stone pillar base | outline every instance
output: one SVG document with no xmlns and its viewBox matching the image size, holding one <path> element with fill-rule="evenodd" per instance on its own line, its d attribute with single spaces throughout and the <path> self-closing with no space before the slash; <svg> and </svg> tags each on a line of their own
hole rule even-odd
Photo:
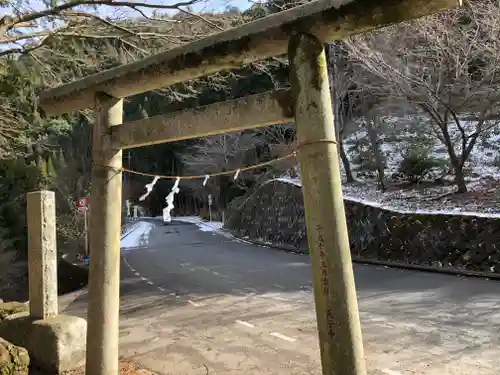
<svg viewBox="0 0 500 375">
<path fill-rule="evenodd" d="M 59 374 L 65 371 L 77 368 L 84 364 L 86 348 L 85 347 L 86 339 L 87 323 L 85 319 L 79 317 L 62 315 L 40 320 L 34 320 L 25 314 L 18 314 L 9 317 L 0 323 L 0 336 L 8 340 L 14 344 L 23 347 L 27 349 L 32 363 L 34 367 L 48 373 L 52 373 Z"/>
</svg>

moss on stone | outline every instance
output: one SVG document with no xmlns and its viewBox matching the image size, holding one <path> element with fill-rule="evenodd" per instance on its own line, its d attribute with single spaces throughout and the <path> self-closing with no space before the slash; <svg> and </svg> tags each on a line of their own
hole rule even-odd
<svg viewBox="0 0 500 375">
<path fill-rule="evenodd" d="M 4 303 L 0 303 L 0 321 L 11 315 L 19 313 L 26 312 L 29 310 L 29 305 L 21 302 L 2 302 Z"/>
<path fill-rule="evenodd" d="M 17 375 L 28 374 L 28 370 L 30 361 L 28 353 L 26 349 L 21 347 L 16 346 L 9 342 L 1 338 L 0 339 L 0 375 Z"/>
</svg>

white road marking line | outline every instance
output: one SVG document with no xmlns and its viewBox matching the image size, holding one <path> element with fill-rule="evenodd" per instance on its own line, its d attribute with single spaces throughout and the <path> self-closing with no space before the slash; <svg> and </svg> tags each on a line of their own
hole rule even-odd
<svg viewBox="0 0 500 375">
<path fill-rule="evenodd" d="M 283 302 L 289 302 L 289 300 L 287 298 L 281 297 L 278 295 L 274 293 L 269 293 L 258 296 L 261 298 L 268 298 Z"/>
<path fill-rule="evenodd" d="M 254 328 L 256 327 L 252 324 L 245 321 L 238 320 L 234 321 L 239 324 L 243 325 L 250 328 Z"/>
<path fill-rule="evenodd" d="M 131 271 L 133 272 L 137 271 L 129 265 Z"/>
<path fill-rule="evenodd" d="M 403 375 L 400 372 L 391 370 L 389 369 L 382 369 L 381 371 L 389 375 Z"/>
<path fill-rule="evenodd" d="M 160 287 L 158 287 L 159 290 L 163 292 L 167 291 L 163 288 L 161 287 Z"/>
<path fill-rule="evenodd" d="M 274 297 L 274 299 L 275 299 L 282 302 L 288 302 L 290 301 L 286 298 L 280 297 Z"/>
<path fill-rule="evenodd" d="M 220 273 L 219 273 L 215 271 L 211 272 L 215 275 L 220 276 Z"/>
<path fill-rule="evenodd" d="M 135 276 L 139 276 L 141 275 L 137 272 L 135 272 L 134 274 Z"/>
<path fill-rule="evenodd" d="M 295 338 L 289 337 L 281 334 L 277 332 L 271 332 L 273 333 L 269 334 L 273 336 L 289 342 L 295 342 L 296 340 Z"/>
<path fill-rule="evenodd" d="M 146 282 L 150 285 L 154 285 L 154 283 L 150 281 L 148 281 Z"/>
<path fill-rule="evenodd" d="M 278 289 L 283 289 L 283 290 L 286 288 L 278 284 L 273 284 L 273 287 L 280 288 Z"/>
<path fill-rule="evenodd" d="M 187 302 L 192 305 L 196 307 L 200 307 L 201 305 L 197 303 L 190 300 L 187 301 Z"/>
<path fill-rule="evenodd" d="M 254 293 L 258 293 L 258 290 L 252 287 L 248 287 L 244 288 L 244 289 Z"/>
<path fill-rule="evenodd" d="M 145 277 L 141 277 L 142 282 L 143 281 L 147 281 L 147 279 Z"/>
</svg>

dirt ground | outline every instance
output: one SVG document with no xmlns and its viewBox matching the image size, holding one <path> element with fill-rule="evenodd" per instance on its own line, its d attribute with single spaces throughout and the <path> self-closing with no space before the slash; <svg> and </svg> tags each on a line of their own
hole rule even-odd
<svg viewBox="0 0 500 375">
<path fill-rule="evenodd" d="M 120 362 L 119 375 L 156 375 L 156 373 L 150 371 L 140 367 L 137 363 L 129 360 L 122 359 Z M 85 375 L 85 367 L 80 368 L 75 370 L 65 372 L 64 375 Z M 45 375 L 43 374 L 29 374 L 32 375 Z"/>
<path fill-rule="evenodd" d="M 119 375 L 157 375 L 153 372 L 140 367 L 137 363 L 129 360 L 121 359 L 120 364 Z M 85 370 L 84 366 L 77 369 L 69 371 L 63 373 L 63 375 L 85 375 Z M 41 372 L 35 369 L 30 369 L 29 375 L 54 375 Z"/>
</svg>

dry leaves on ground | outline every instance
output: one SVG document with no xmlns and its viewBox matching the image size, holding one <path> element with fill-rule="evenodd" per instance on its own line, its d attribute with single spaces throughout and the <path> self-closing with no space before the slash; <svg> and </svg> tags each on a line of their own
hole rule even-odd
<svg viewBox="0 0 500 375">
<path fill-rule="evenodd" d="M 141 368 L 135 363 L 129 360 L 120 360 L 119 375 L 156 375 L 154 372 Z M 81 368 L 74 370 L 66 372 L 65 375 L 85 375 L 85 368 L 81 366 Z"/>
</svg>

